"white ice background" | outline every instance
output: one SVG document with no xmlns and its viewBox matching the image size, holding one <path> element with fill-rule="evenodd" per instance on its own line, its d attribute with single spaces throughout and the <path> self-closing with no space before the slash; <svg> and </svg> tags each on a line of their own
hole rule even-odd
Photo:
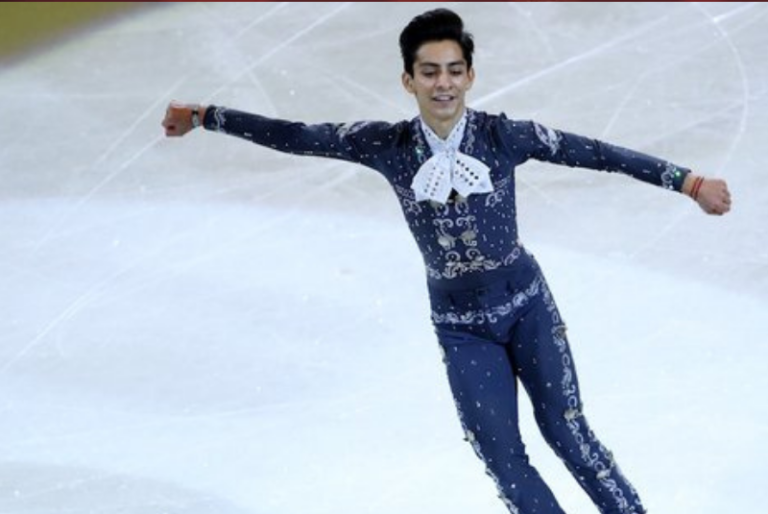
<svg viewBox="0 0 768 514">
<path fill-rule="evenodd" d="M 479 460 L 463 440 L 429 319 L 422 262 L 385 180 L 367 169 L 337 161 L 281 155 L 226 136 L 199 131 L 179 140 L 165 140 L 159 123 L 170 99 L 213 103 L 306 122 L 411 118 L 416 104 L 401 88 L 397 35 L 411 17 L 437 4 L 393 3 L 196 3 L 156 6 L 0 68 L 0 513 L 253 514 L 453 514 L 506 512 Z M 520 235 L 542 264 L 568 327 L 589 419 L 653 514 L 759 514 L 766 509 L 768 312 L 768 181 L 764 157 L 768 141 L 768 5 L 755 3 L 453 4 L 477 39 L 477 82 L 469 97 L 470 106 L 608 140 L 729 180 L 734 210 L 725 217 L 708 217 L 688 198 L 623 177 L 531 162 L 517 170 Z M 532 459 L 569 514 L 598 512 L 542 441 L 522 400 L 523 430 Z"/>
</svg>

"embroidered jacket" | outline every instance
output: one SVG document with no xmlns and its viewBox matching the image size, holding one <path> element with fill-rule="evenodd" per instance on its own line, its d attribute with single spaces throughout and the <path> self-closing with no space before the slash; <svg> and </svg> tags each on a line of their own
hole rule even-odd
<svg viewBox="0 0 768 514">
<path fill-rule="evenodd" d="M 467 125 L 460 151 L 489 165 L 494 191 L 486 194 L 473 194 L 465 198 L 458 195 L 445 204 L 416 200 L 410 184 L 422 164 L 431 157 L 431 151 L 424 138 L 418 118 L 397 123 L 371 122 L 307 124 L 276 119 L 210 105 L 203 121 L 204 128 L 243 138 L 257 144 L 287 153 L 340 159 L 364 165 L 380 172 L 394 189 L 409 227 L 423 256 L 430 283 L 468 277 L 476 273 L 510 267 L 524 252 L 518 239 L 515 202 L 514 173 L 516 167 L 531 158 L 567 166 L 622 173 L 643 181 L 679 192 L 689 170 L 652 156 L 567 132 L 550 129 L 532 121 L 509 120 L 504 114 L 495 115 L 469 109 Z"/>
</svg>

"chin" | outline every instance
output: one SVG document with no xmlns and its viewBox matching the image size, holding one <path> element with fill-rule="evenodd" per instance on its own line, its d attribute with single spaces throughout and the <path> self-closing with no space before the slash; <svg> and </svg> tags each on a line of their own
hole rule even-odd
<svg viewBox="0 0 768 514">
<path fill-rule="evenodd" d="M 439 106 L 432 106 L 429 110 L 432 115 L 436 117 L 443 118 L 448 118 L 452 117 L 461 112 L 460 105 L 456 104 L 449 104 L 451 105 Z"/>
<path fill-rule="evenodd" d="M 452 121 L 459 117 L 462 111 L 459 109 L 452 109 L 449 111 L 445 111 L 445 110 L 432 113 L 433 118 L 442 122 Z"/>
</svg>

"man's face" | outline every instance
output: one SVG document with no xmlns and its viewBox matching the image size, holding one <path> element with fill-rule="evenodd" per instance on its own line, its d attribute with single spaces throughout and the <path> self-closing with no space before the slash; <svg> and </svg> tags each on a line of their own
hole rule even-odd
<svg viewBox="0 0 768 514">
<path fill-rule="evenodd" d="M 461 48 L 457 42 L 449 40 L 424 43 L 418 50 L 415 58 L 413 78 L 405 71 L 402 76 L 403 84 L 407 91 L 415 95 L 421 115 L 430 127 L 442 136 L 448 135 L 439 133 L 450 129 L 459 120 L 465 109 L 465 94 L 471 88 L 474 78 L 474 69 L 469 69 Z"/>
</svg>

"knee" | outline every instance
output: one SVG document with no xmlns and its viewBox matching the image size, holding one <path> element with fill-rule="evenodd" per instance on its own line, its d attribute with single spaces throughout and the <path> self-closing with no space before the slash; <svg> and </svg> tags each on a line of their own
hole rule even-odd
<svg viewBox="0 0 768 514">
<path fill-rule="evenodd" d="M 517 476 L 526 474 L 530 468 L 529 459 L 525 445 L 519 437 L 515 437 L 499 441 L 499 438 L 471 430 L 466 428 L 464 440 L 470 444 L 476 455 L 485 465 L 486 473 L 496 479 L 502 480 L 509 483 Z"/>
<path fill-rule="evenodd" d="M 541 434 L 552 449 L 561 459 L 571 460 L 579 455 L 584 445 L 588 443 L 589 435 L 589 430 L 580 407 L 572 407 L 556 412 L 537 413 L 537 421 Z"/>
<path fill-rule="evenodd" d="M 610 479 L 615 464 L 612 452 L 600 442 L 590 428 L 581 408 L 568 408 L 558 418 L 540 421 L 540 428 L 543 436 L 549 445 L 561 460 L 573 471 L 584 477 L 593 476 L 601 481 Z"/>
<path fill-rule="evenodd" d="M 547 441 L 555 442 L 562 438 L 569 433 L 569 426 L 579 422 L 583 415 L 580 408 L 570 408 L 568 407 L 564 409 L 561 407 L 553 409 L 552 407 L 543 406 L 536 411 L 536 420 L 542 434 Z"/>
</svg>

